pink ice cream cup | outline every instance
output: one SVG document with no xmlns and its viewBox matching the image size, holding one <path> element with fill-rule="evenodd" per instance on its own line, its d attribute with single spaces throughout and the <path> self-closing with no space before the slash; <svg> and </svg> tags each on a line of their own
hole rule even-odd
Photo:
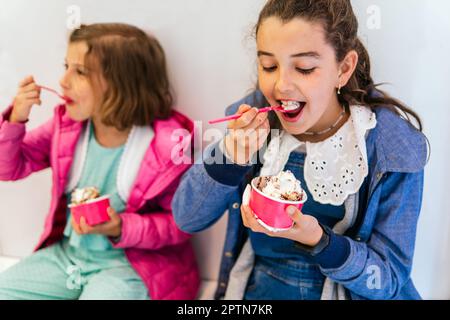
<svg viewBox="0 0 450 320">
<path fill-rule="evenodd" d="M 106 195 L 101 197 L 86 201 L 87 202 L 77 205 L 69 205 L 73 217 L 76 223 L 80 225 L 80 218 L 84 217 L 88 225 L 93 226 L 106 222 L 110 220 L 107 210 L 110 206 L 109 195 Z"/>
<path fill-rule="evenodd" d="M 303 191 L 303 198 L 299 201 L 293 201 L 278 199 L 269 196 L 260 191 L 255 184 L 258 178 L 254 178 L 251 183 L 251 187 L 249 199 L 249 205 L 258 219 L 260 220 L 259 223 L 263 225 L 267 229 L 271 231 L 281 231 L 286 230 L 292 227 L 293 221 L 286 211 L 287 208 L 292 205 L 300 210 L 302 209 L 303 205 L 307 200 L 306 192 Z"/>
</svg>

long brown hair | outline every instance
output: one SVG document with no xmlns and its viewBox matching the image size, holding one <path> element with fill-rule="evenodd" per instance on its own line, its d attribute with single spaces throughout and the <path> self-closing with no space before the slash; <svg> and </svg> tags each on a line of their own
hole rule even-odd
<svg viewBox="0 0 450 320">
<path fill-rule="evenodd" d="M 349 51 L 355 50 L 359 57 L 357 66 L 355 71 L 345 87 L 341 88 L 341 95 L 337 96 L 341 103 L 362 105 L 372 108 L 383 107 L 388 108 L 400 115 L 405 117 L 411 123 L 411 116 L 415 119 L 418 125 L 418 129 L 422 132 L 422 123 L 418 114 L 396 99 L 393 98 L 386 93 L 377 88 L 380 84 L 374 84 L 371 74 L 371 66 L 368 52 L 360 40 L 357 35 L 358 29 L 358 22 L 353 10 L 350 0 L 269 0 L 261 11 L 258 21 L 255 27 L 255 34 L 257 35 L 259 29 L 264 20 L 270 17 L 276 17 L 284 22 L 288 22 L 295 18 L 300 18 L 312 22 L 320 22 L 324 29 L 327 42 L 334 48 L 337 62 L 342 62 Z"/>
<path fill-rule="evenodd" d="M 83 25 L 78 29 L 74 30 L 70 36 L 69 43 L 85 41 L 89 47 L 85 58 L 88 68 L 94 69 L 98 66 L 99 71 L 107 83 L 107 91 L 100 109 L 102 121 L 105 125 L 113 126 L 120 130 L 125 130 L 134 125 L 143 126 L 151 124 L 155 118 L 166 118 L 170 116 L 173 100 L 167 71 L 165 54 L 158 40 L 138 28 L 127 24 L 115 23 L 102 23 L 98 24 Z"/>
</svg>

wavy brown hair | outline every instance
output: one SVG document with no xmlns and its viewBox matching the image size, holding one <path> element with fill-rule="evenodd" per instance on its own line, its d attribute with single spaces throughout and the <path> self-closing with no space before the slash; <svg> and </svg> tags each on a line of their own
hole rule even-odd
<svg viewBox="0 0 450 320">
<path fill-rule="evenodd" d="M 99 69 L 97 75 L 102 75 L 107 84 L 107 90 L 100 108 L 100 112 L 103 124 L 115 127 L 119 130 L 125 130 L 134 125 L 141 126 L 151 125 L 155 118 L 165 119 L 170 116 L 173 102 L 173 97 L 167 71 L 165 54 L 158 40 L 138 28 L 127 24 L 113 23 L 102 23 L 98 24 L 83 25 L 71 33 L 69 43 L 82 42 L 87 43 L 88 51 L 85 57 L 87 68 L 95 70 Z"/>
<path fill-rule="evenodd" d="M 380 84 L 375 84 L 371 76 L 371 67 L 369 54 L 357 35 L 358 29 L 358 22 L 353 10 L 350 0 L 269 0 L 261 11 L 258 21 L 255 27 L 255 34 L 257 35 L 259 29 L 264 20 L 270 17 L 276 17 L 285 23 L 290 21 L 295 18 L 300 18 L 310 22 L 320 22 L 324 28 L 326 40 L 334 49 L 337 63 L 342 62 L 349 51 L 355 50 L 359 57 L 357 66 L 355 71 L 345 87 L 341 88 L 341 95 L 337 96 L 341 103 L 364 105 L 373 109 L 379 107 L 389 108 L 412 123 L 411 117 L 415 119 L 419 130 L 422 131 L 422 123 L 420 118 L 417 113 L 410 109 L 406 105 L 377 88 Z"/>
</svg>

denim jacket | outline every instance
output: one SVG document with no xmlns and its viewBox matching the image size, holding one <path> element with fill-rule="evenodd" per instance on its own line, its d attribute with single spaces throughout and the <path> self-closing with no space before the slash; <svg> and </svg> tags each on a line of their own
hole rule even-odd
<svg viewBox="0 0 450 320">
<path fill-rule="evenodd" d="M 366 141 L 369 169 L 368 175 L 358 193 L 359 198 L 357 219 L 354 226 L 343 235 L 332 235 L 328 246 L 333 248 L 335 254 L 339 254 L 340 246 L 332 245 L 346 239 L 350 249 L 341 265 L 321 269 L 323 274 L 346 288 L 352 299 L 421 299 L 412 282 L 411 275 L 417 224 L 422 202 L 424 171 L 427 155 L 426 137 L 406 121 L 389 109 L 380 107 L 374 109 L 377 119 L 377 126 L 368 133 Z M 243 225 L 240 211 L 243 189 L 251 177 L 256 176 L 260 167 L 256 165 L 247 167 L 230 164 L 211 164 L 208 158 L 217 158 L 217 153 L 221 150 L 215 144 L 206 149 L 203 163 L 195 164 L 184 175 L 172 203 L 174 218 L 180 229 L 189 233 L 199 232 L 213 225 L 228 210 L 229 217 L 219 276 L 219 285 L 216 292 L 216 299 L 222 298 L 226 290 L 230 272 L 248 236 L 247 230 Z M 227 108 L 227 115 L 234 114 L 242 103 L 257 107 L 267 106 L 261 92 L 257 91 Z"/>
</svg>

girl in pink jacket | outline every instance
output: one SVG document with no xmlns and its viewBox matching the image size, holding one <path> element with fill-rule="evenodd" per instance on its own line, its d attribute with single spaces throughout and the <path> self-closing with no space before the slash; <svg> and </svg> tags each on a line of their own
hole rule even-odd
<svg viewBox="0 0 450 320">
<path fill-rule="evenodd" d="M 194 125 L 188 118 L 170 108 L 173 104 L 167 73 L 164 53 L 157 40 L 135 27 L 123 24 L 96 24 L 82 26 L 71 34 L 65 63 L 66 71 L 59 82 L 68 103 L 56 107 L 52 120 L 28 133 L 25 125 L 33 105 L 40 104 L 40 88 L 31 76 L 23 80 L 13 104 L 0 117 L 0 180 L 11 181 L 22 179 L 35 172 L 51 167 L 53 175 L 52 200 L 43 233 L 34 253 L 0 275 L 0 299 L 195 299 L 199 284 L 199 276 L 189 236 L 178 229 L 172 216 L 171 201 L 182 174 L 187 170 L 191 161 L 184 155 L 182 145 L 191 140 Z M 110 196 L 109 221 L 95 225 L 89 224 L 84 217 L 77 221 L 68 206 L 73 200 L 73 190 L 94 187 L 101 193 Z"/>
</svg>

